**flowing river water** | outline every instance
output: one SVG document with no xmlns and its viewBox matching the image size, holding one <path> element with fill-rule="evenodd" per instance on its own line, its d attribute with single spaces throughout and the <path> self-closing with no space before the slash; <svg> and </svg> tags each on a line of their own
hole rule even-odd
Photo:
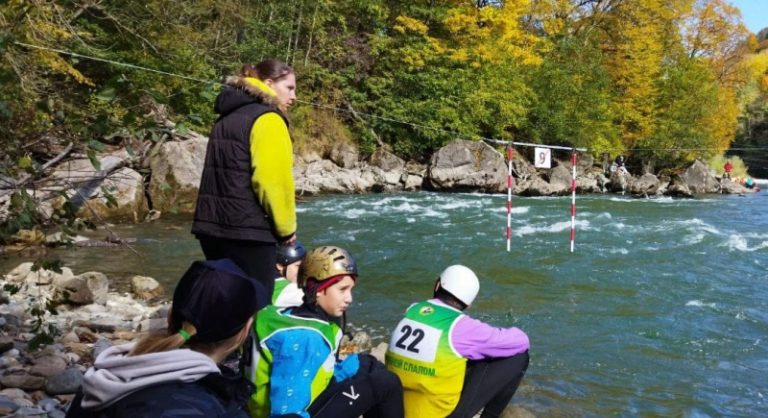
<svg viewBox="0 0 768 418">
<path fill-rule="evenodd" d="M 540 416 L 673 416 L 696 417 L 735 416 L 768 416 L 768 201 L 768 192 L 745 196 L 715 196 L 686 200 L 666 198 L 645 199 L 611 196 L 578 196 L 575 253 L 569 253 L 570 198 L 514 198 L 512 252 L 505 248 L 506 203 L 504 195 L 418 193 L 378 194 L 311 198 L 298 204 L 300 238 L 306 245 L 335 244 L 348 248 L 357 257 L 361 275 L 350 314 L 352 325 L 368 330 L 376 341 L 383 341 L 409 303 L 428 297 L 435 278 L 448 264 L 461 263 L 473 268 L 481 279 L 481 294 L 468 313 L 500 326 L 518 326 L 527 332 L 532 343 L 530 371 L 513 401 Z M 134 274 L 154 276 L 170 289 L 191 260 L 202 256 L 196 242 L 189 232 L 190 218 L 166 217 L 153 223 L 112 227 L 122 237 L 137 238 L 133 251 L 123 248 L 83 248 L 50 252 L 78 273 L 88 270 L 100 270 L 121 283 Z M 23 260 L 18 255 L 0 258 L 0 267 L 5 272 Z"/>
</svg>

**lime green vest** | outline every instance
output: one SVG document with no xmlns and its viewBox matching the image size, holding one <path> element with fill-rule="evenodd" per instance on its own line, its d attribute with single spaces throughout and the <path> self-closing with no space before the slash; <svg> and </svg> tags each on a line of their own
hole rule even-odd
<svg viewBox="0 0 768 418">
<path fill-rule="evenodd" d="M 280 295 L 284 290 L 291 282 L 285 278 L 280 277 L 275 279 L 274 284 L 274 288 L 272 298 L 272 304 L 275 304 L 278 299 Z"/>
<path fill-rule="evenodd" d="M 400 321 L 393 333 L 386 355 L 386 367 L 398 375 L 403 385 L 405 413 L 406 418 L 429 417 L 445 417 L 454 410 L 460 398 L 466 371 L 466 359 L 457 352 L 451 344 L 450 335 L 454 325 L 463 315 L 459 310 L 425 301 L 413 305 L 407 311 L 404 319 Z"/>
<path fill-rule="evenodd" d="M 267 418 L 270 413 L 270 380 L 273 358 L 272 354 L 267 346 L 266 342 L 277 333 L 293 329 L 302 329 L 319 333 L 327 343 L 330 349 L 328 357 L 316 373 L 311 385 L 311 392 L 310 405 L 328 385 L 333 376 L 335 361 L 335 354 L 342 336 L 341 328 L 335 324 L 316 319 L 293 316 L 286 312 L 289 308 L 278 308 L 272 305 L 268 305 L 257 313 L 253 327 L 257 340 L 254 345 L 253 352 L 253 357 L 255 364 L 251 377 L 256 386 L 256 391 L 249 400 L 248 407 L 252 416 L 256 418 Z"/>
</svg>

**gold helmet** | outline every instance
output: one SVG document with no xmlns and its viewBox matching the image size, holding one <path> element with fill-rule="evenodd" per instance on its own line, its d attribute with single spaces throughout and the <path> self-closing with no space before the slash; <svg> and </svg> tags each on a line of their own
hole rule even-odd
<svg viewBox="0 0 768 418">
<path fill-rule="evenodd" d="M 348 275 L 357 276 L 357 265 L 349 252 L 339 247 L 333 246 L 321 246 L 308 252 L 300 266 L 298 275 L 297 284 L 299 288 L 305 288 L 309 279 L 313 279 L 319 282 L 341 275 Z"/>
</svg>

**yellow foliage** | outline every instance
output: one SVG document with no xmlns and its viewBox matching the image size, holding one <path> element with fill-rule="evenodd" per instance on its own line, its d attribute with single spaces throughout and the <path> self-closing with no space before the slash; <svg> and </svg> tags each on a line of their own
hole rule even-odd
<svg viewBox="0 0 768 418">
<path fill-rule="evenodd" d="M 68 75 L 79 83 L 94 86 L 94 83 L 66 61 L 56 54 L 46 51 L 36 51 L 36 54 L 41 62 L 57 73 Z"/>
<path fill-rule="evenodd" d="M 398 16 L 396 19 L 396 23 L 394 27 L 395 30 L 401 33 L 412 32 L 424 36 L 427 34 L 429 28 L 426 24 L 416 19 L 411 18 L 406 16 Z"/>
</svg>

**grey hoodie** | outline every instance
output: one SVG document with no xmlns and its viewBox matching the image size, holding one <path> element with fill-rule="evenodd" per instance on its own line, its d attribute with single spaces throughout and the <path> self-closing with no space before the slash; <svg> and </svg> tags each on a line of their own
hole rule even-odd
<svg viewBox="0 0 768 418">
<path fill-rule="evenodd" d="M 81 405 L 85 409 L 103 409 L 131 393 L 148 386 L 166 382 L 176 381 L 189 383 L 199 380 L 210 373 L 221 373 L 214 361 L 206 355 L 187 349 L 179 349 L 165 352 L 145 354 L 136 356 L 127 356 L 136 343 L 111 347 L 102 352 L 97 358 L 92 367 L 87 370 L 84 376 L 83 387 L 84 397 Z"/>
</svg>

